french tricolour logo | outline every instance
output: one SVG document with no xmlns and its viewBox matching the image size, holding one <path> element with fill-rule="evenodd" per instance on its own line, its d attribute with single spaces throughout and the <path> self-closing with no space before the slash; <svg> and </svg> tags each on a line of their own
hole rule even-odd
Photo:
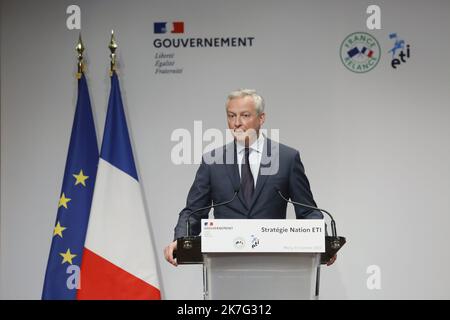
<svg viewBox="0 0 450 320">
<path fill-rule="evenodd" d="M 183 34 L 184 32 L 184 22 L 180 21 L 176 21 L 176 22 L 169 23 L 165 22 L 155 22 L 154 25 L 154 34 L 164 34 L 169 32 L 175 34 Z M 167 26 L 167 25 L 171 25 L 170 31 L 168 31 Z"/>
</svg>

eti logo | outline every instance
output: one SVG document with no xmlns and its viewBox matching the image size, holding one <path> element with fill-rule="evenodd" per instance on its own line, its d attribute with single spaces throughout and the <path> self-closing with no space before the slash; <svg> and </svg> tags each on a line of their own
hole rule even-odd
<svg viewBox="0 0 450 320">
<path fill-rule="evenodd" d="M 259 245 L 259 240 L 256 236 L 252 235 L 251 236 L 251 245 L 252 249 L 253 249 Z"/>
<path fill-rule="evenodd" d="M 389 38 L 394 41 L 394 44 L 392 48 L 387 52 L 392 53 L 391 67 L 397 70 L 397 66 L 401 65 L 402 63 L 406 63 L 407 61 L 408 60 L 405 60 L 410 58 L 410 45 L 406 44 L 404 40 L 399 38 L 396 33 L 391 33 L 390 35 L 389 33 Z"/>
<path fill-rule="evenodd" d="M 155 22 L 154 25 L 154 34 L 164 34 L 168 32 L 167 29 L 167 22 Z M 184 22 L 178 21 L 176 22 L 172 22 L 171 27 L 172 25 L 172 29 L 170 32 L 170 33 L 177 34 L 183 34 L 184 32 Z"/>
</svg>

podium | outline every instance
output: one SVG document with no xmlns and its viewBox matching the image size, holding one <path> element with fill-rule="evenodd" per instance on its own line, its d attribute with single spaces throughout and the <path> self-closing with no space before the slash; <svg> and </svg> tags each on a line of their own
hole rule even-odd
<svg viewBox="0 0 450 320">
<path fill-rule="evenodd" d="M 176 256 L 178 264 L 190 264 L 199 263 L 203 264 L 203 287 L 205 300 L 215 300 L 292 299 L 318 299 L 320 282 L 320 266 L 336 253 L 345 242 L 345 238 L 337 238 L 325 237 L 323 220 L 277 220 L 273 219 L 265 220 L 219 219 L 221 220 L 202 220 L 202 229 L 201 236 L 191 236 L 178 239 Z M 336 249 L 337 244 L 341 245 Z"/>
<path fill-rule="evenodd" d="M 320 260 L 320 254 L 316 253 L 253 253 L 249 254 L 241 253 L 209 253 L 204 255 L 203 271 L 204 275 L 204 300 L 244 300 L 287 299 L 306 300 L 317 299 L 319 294 Z"/>
</svg>

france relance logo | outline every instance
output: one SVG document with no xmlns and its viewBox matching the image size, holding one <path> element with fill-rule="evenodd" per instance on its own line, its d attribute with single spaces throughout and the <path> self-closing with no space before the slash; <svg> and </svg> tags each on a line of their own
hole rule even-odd
<svg viewBox="0 0 450 320">
<path fill-rule="evenodd" d="M 377 40 L 370 34 L 363 32 L 356 32 L 347 36 L 342 43 L 340 49 L 340 54 L 341 60 L 345 67 L 349 70 L 356 73 L 365 73 L 375 68 L 380 59 L 381 48 Z"/>
</svg>

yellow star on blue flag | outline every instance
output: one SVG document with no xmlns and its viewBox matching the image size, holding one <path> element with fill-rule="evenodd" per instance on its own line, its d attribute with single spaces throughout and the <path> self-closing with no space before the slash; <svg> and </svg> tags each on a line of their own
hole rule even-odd
<svg viewBox="0 0 450 320">
<path fill-rule="evenodd" d="M 62 264 L 63 264 L 67 262 L 72 265 L 73 264 L 72 259 L 76 257 L 78 255 L 70 253 L 70 247 L 65 253 L 61 253 L 59 254 L 63 257 Z"/>
<path fill-rule="evenodd" d="M 90 177 L 83 174 L 83 170 L 80 170 L 79 174 L 78 175 L 74 174 L 73 173 L 73 177 L 75 177 L 76 181 L 75 180 L 75 185 L 81 184 L 85 187 L 86 187 L 86 183 L 84 182 Z"/>
</svg>

